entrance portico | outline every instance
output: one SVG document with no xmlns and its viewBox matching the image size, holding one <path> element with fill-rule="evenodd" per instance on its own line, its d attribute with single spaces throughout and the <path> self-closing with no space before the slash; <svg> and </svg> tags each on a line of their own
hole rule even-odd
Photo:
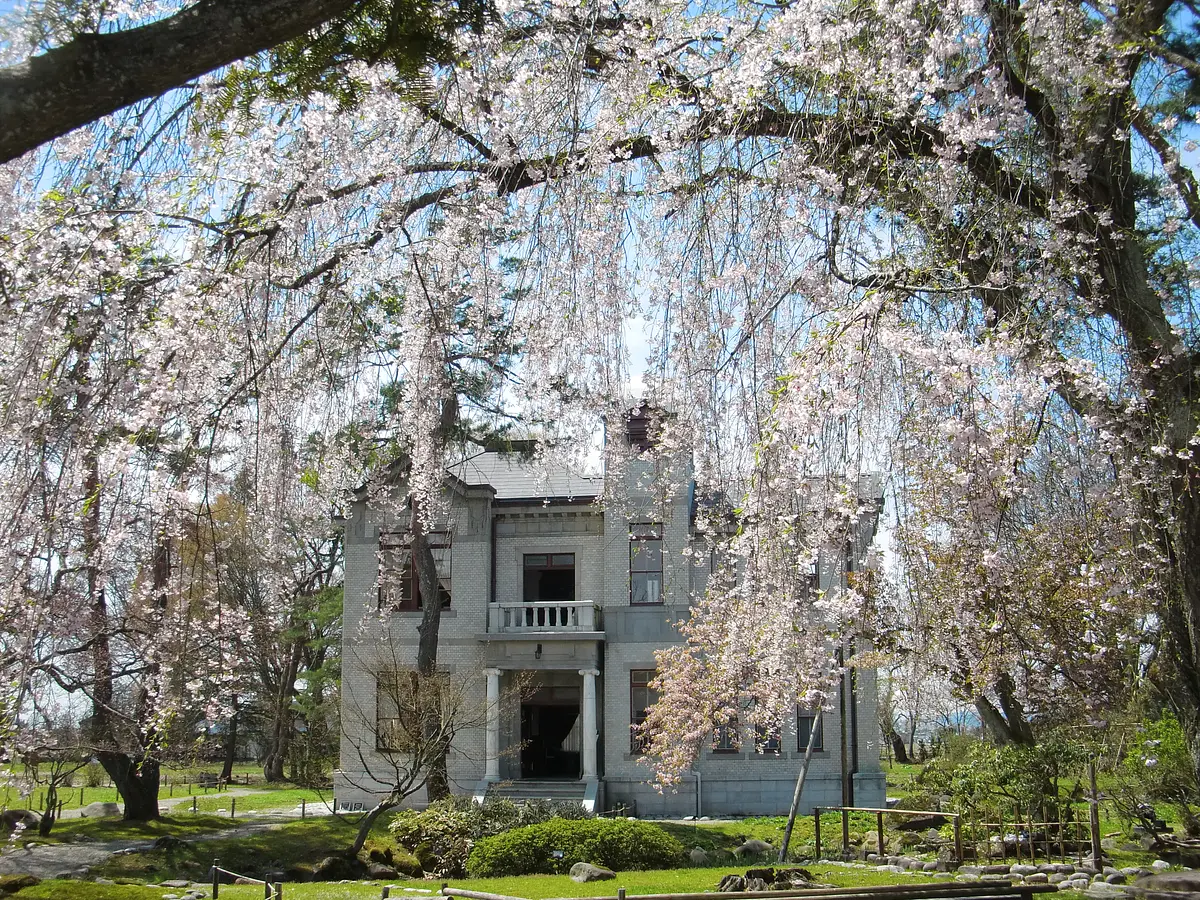
<svg viewBox="0 0 1200 900">
<path fill-rule="evenodd" d="M 533 681 L 520 699 L 519 757 L 519 766 L 507 766 L 520 779 L 568 779 L 593 780 L 598 777 L 598 758 L 597 667 L 574 670 L 548 669 L 529 673 Z M 486 697 L 485 782 L 501 782 L 501 757 L 508 748 L 502 747 L 502 718 L 515 711 L 501 709 L 501 679 L 505 668 L 490 667 L 483 670 L 486 677 Z"/>
</svg>

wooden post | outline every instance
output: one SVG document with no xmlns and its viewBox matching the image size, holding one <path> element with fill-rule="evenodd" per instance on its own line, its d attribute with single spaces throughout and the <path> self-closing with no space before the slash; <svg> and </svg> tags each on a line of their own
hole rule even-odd
<svg viewBox="0 0 1200 900">
<path fill-rule="evenodd" d="M 1017 863 L 1021 862 L 1020 808 L 1018 803 L 1014 805 L 1014 828 L 1016 853 Z"/>
<path fill-rule="evenodd" d="M 80 806 L 84 806 L 84 789 L 82 786 L 80 789 Z"/>
<path fill-rule="evenodd" d="M 231 799 L 231 804 L 230 817 L 235 819 L 236 813 L 236 796 Z"/>
<path fill-rule="evenodd" d="M 193 794 L 192 801 L 192 812 L 195 813 L 197 812 L 197 798 Z"/>
<path fill-rule="evenodd" d="M 821 811 L 821 807 L 816 807 L 814 811 L 814 827 L 815 849 L 814 863 L 821 858 L 821 820 L 820 822 Z"/>
<path fill-rule="evenodd" d="M 219 893 L 219 859 L 214 857 L 212 867 L 212 894 L 213 900 L 217 900 Z"/>
<path fill-rule="evenodd" d="M 270 883 L 271 882 L 263 881 L 264 889 L 264 900 L 272 900 L 272 887 Z"/>
<path fill-rule="evenodd" d="M 274 895 L 274 900 L 283 900 L 283 888 L 282 883 L 278 882 L 273 883 Z"/>
<path fill-rule="evenodd" d="M 626 892 L 624 888 L 618 888 L 618 900 L 625 900 Z"/>
<path fill-rule="evenodd" d="M 848 858 L 849 850 L 849 812 L 843 807 L 842 812 L 842 858 Z"/>
<path fill-rule="evenodd" d="M 380 900 L 389 900 L 390 896 L 390 885 L 386 885 L 382 887 L 381 896 Z"/>
<path fill-rule="evenodd" d="M 954 815 L 953 822 L 956 861 L 960 864 L 965 863 L 963 848 L 961 821 L 961 815 Z"/>
<path fill-rule="evenodd" d="M 303 820 L 306 816 L 306 802 L 304 798 L 302 798 L 301 805 L 301 819 Z"/>
<path fill-rule="evenodd" d="M 884 819 L 883 812 L 877 813 L 877 854 L 882 857 L 885 853 L 885 842 Z"/>
<path fill-rule="evenodd" d="M 1099 814 L 1099 800 L 1096 771 L 1094 758 L 1089 758 L 1089 769 L 1090 795 L 1089 799 L 1091 840 L 1093 867 L 1098 870 L 1103 870 L 1103 856 L 1101 842 Z"/>
</svg>

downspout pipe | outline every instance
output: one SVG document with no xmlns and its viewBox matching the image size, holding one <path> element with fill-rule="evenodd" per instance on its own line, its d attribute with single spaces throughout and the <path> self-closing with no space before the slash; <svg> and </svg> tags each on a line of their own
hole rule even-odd
<svg viewBox="0 0 1200 900">
<path fill-rule="evenodd" d="M 696 784 L 696 796 L 695 819 L 698 820 L 702 817 L 702 782 L 701 773 L 694 768 L 686 772 L 695 778 Z"/>
</svg>

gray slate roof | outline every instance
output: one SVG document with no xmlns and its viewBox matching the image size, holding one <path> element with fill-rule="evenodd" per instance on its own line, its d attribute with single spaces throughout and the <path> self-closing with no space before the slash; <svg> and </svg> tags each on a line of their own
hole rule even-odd
<svg viewBox="0 0 1200 900">
<path fill-rule="evenodd" d="M 584 475 L 561 467 L 549 467 L 519 454 L 486 452 L 475 455 L 448 467 L 448 472 L 469 485 L 489 485 L 494 488 L 497 500 L 527 500 L 537 502 L 553 499 L 587 500 L 599 495 L 603 482 L 601 477 Z"/>
</svg>

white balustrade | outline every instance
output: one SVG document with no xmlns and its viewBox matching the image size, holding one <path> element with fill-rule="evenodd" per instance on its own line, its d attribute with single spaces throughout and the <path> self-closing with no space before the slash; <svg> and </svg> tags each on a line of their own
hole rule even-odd
<svg viewBox="0 0 1200 900">
<path fill-rule="evenodd" d="M 488 633 L 579 632 L 596 631 L 596 612 L 594 604 L 589 602 L 569 601 L 540 601 L 531 603 L 517 602 L 502 602 L 488 605 Z"/>
</svg>

